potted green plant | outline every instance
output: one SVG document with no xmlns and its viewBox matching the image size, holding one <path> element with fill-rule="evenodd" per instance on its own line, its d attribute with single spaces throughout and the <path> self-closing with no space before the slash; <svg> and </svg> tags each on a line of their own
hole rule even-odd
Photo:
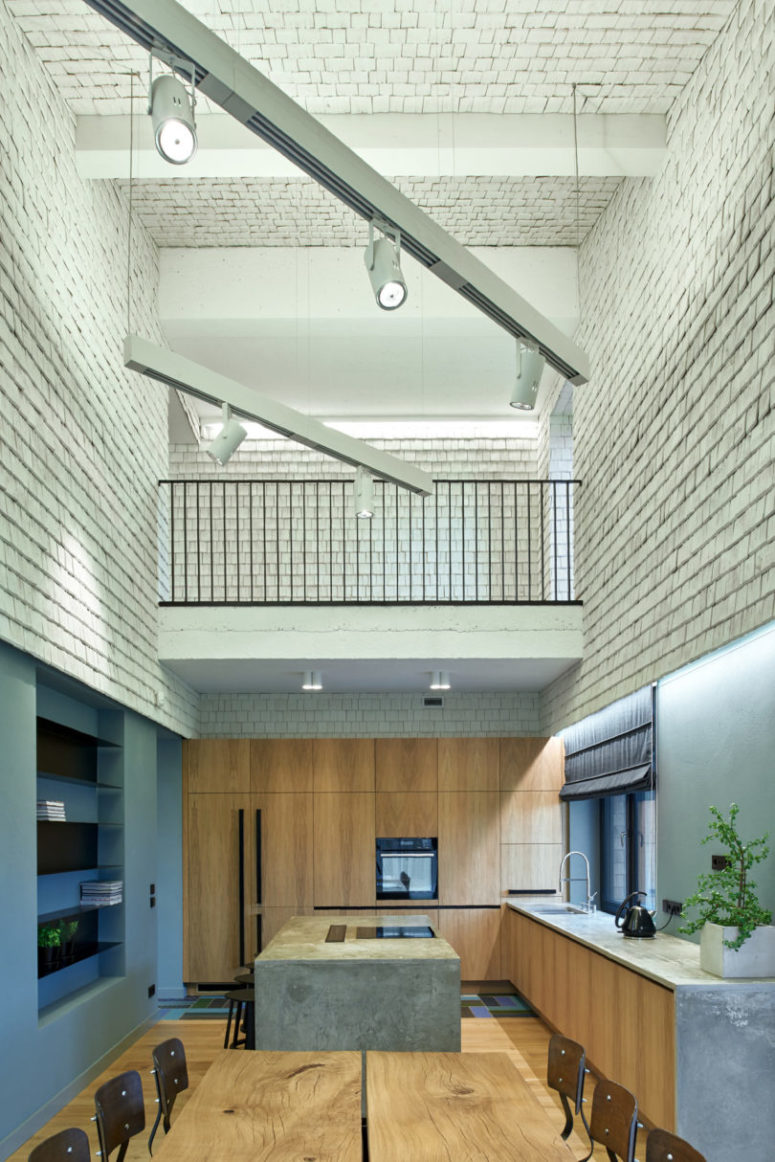
<svg viewBox="0 0 775 1162">
<path fill-rule="evenodd" d="M 79 919 L 61 920 L 60 927 L 63 963 L 68 964 L 72 962 L 74 954 L 74 939 L 79 927 Z"/>
<path fill-rule="evenodd" d="M 755 883 L 748 874 L 754 866 L 764 861 L 769 854 L 768 834 L 745 843 L 737 831 L 738 804 L 731 803 L 727 819 L 716 806 L 710 806 L 711 822 L 702 844 L 715 843 L 728 849 L 721 867 L 699 876 L 697 891 L 686 899 L 682 916 L 690 909 L 698 908 L 698 915 L 678 930 L 689 935 L 701 931 L 700 964 L 704 970 L 721 977 L 758 977 L 775 975 L 775 927 L 771 926 L 772 914 L 758 903 Z"/>
<path fill-rule="evenodd" d="M 54 971 L 59 965 L 61 954 L 61 931 L 58 923 L 47 923 L 39 926 L 38 931 L 38 945 L 39 975 Z"/>
</svg>

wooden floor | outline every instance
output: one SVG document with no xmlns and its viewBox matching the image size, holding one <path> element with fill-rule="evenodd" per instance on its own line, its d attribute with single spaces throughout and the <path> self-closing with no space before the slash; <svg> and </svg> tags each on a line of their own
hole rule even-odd
<svg viewBox="0 0 775 1162">
<path fill-rule="evenodd" d="M 126 1069 L 137 1069 L 142 1077 L 149 1131 L 155 1117 L 155 1093 L 154 1080 L 150 1073 L 151 1048 L 172 1035 L 182 1039 L 186 1051 L 191 1089 L 179 1097 L 173 1115 L 173 1122 L 208 1067 L 214 1055 L 223 1045 L 224 1023 L 219 1020 L 178 1020 L 160 1022 L 143 1035 L 110 1066 L 10 1158 L 10 1162 L 24 1162 L 32 1148 L 52 1133 L 71 1126 L 78 1126 L 88 1131 L 94 1157 L 99 1147 L 95 1126 L 90 1120 L 94 1110 L 93 1093 L 102 1082 Z M 523 1017 L 498 1019 L 466 1019 L 461 1022 L 463 1051 L 506 1051 L 537 1097 L 560 1128 L 564 1121 L 559 1098 L 544 1085 L 549 1029 L 538 1019 Z M 148 1162 L 147 1133 L 130 1141 L 126 1162 Z M 583 1158 L 589 1147 L 582 1126 L 580 1137 L 574 1132 L 568 1141 L 577 1160 Z M 597 1146 L 593 1158 L 605 1162 L 607 1156 L 603 1148 Z M 163 1132 L 160 1128 L 156 1142 L 163 1140 Z M 587 1092 L 590 1098 L 594 1088 L 591 1083 Z"/>
</svg>

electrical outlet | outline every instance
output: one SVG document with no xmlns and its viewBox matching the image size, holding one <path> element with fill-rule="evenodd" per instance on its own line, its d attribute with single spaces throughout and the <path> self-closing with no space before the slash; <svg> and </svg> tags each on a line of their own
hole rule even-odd
<svg viewBox="0 0 775 1162">
<path fill-rule="evenodd" d="M 676 915 L 680 915 L 682 911 L 682 902 L 667 899 L 663 899 L 662 904 L 662 911 L 671 916 Z"/>
</svg>

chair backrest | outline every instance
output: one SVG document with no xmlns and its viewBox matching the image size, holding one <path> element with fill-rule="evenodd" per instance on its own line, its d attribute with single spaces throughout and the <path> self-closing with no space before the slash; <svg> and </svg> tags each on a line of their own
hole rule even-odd
<svg viewBox="0 0 775 1162">
<path fill-rule="evenodd" d="M 152 1057 L 160 1106 L 163 1119 L 168 1122 L 177 1095 L 187 1089 L 189 1084 L 184 1046 L 178 1038 L 171 1038 L 153 1048 Z"/>
<path fill-rule="evenodd" d="M 87 1135 L 81 1128 L 70 1128 L 61 1131 L 49 1137 L 31 1151 L 28 1157 L 28 1162 L 89 1162 L 90 1158 L 89 1140 Z"/>
<path fill-rule="evenodd" d="M 663 1129 L 653 1129 L 648 1136 L 646 1150 L 646 1162 L 706 1162 L 705 1158 L 685 1140 Z"/>
<path fill-rule="evenodd" d="M 580 1113 L 585 1074 L 585 1051 L 581 1045 L 559 1034 L 554 1034 L 549 1041 L 547 1069 L 547 1085 L 573 1101 L 576 1114 Z"/>
<path fill-rule="evenodd" d="M 594 1092 L 589 1130 L 592 1140 L 605 1146 L 611 1158 L 618 1157 L 624 1162 L 633 1162 L 637 1127 L 637 1101 L 631 1093 L 620 1085 L 606 1080 L 600 1080 L 597 1085 Z"/>
<path fill-rule="evenodd" d="M 119 1160 L 123 1159 L 130 1138 L 145 1129 L 145 1115 L 141 1080 L 138 1072 L 132 1070 L 121 1074 L 100 1086 L 95 1094 L 96 1118 L 103 1162 L 107 1162 L 108 1156 L 117 1147 L 121 1147 Z"/>
</svg>

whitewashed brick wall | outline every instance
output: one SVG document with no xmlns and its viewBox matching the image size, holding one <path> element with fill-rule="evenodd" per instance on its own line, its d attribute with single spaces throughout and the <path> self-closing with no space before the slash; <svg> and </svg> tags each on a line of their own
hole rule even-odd
<svg viewBox="0 0 775 1162">
<path fill-rule="evenodd" d="M 775 28 L 771 0 L 741 0 L 674 106 L 668 122 L 668 159 L 656 179 L 624 182 L 582 252 L 583 322 L 577 337 L 592 359 L 592 382 L 574 392 L 575 473 L 584 481 L 576 505 L 576 563 L 578 590 L 585 603 L 585 660 L 545 694 L 544 727 L 557 729 L 775 617 L 775 539 L 773 450 L 775 446 L 775 306 L 773 302 L 775 219 L 773 156 L 775 148 Z"/>
<path fill-rule="evenodd" d="M 0 428 L 0 635 L 4 640 L 146 715 L 184 731 L 196 722 L 197 698 L 184 684 L 171 680 L 156 661 L 157 479 L 166 472 L 166 392 L 122 369 L 121 343 L 126 330 L 127 204 L 112 184 L 82 181 L 76 173 L 74 147 L 75 122 L 2 3 L 0 7 L 0 172 L 0 396 L 3 418 Z M 139 331 L 157 337 L 155 303 L 157 269 L 155 248 L 139 227 L 133 238 L 132 319 Z M 162 712 L 155 705 L 160 691 L 166 704 Z"/>
<path fill-rule="evenodd" d="M 205 737 L 405 737 L 531 736 L 539 734 L 539 696 L 535 694 L 484 694 L 444 693 L 442 708 L 424 708 L 422 694 L 384 694 L 338 695 L 322 693 L 270 695 L 202 695 L 200 709 L 200 736 Z"/>
</svg>

